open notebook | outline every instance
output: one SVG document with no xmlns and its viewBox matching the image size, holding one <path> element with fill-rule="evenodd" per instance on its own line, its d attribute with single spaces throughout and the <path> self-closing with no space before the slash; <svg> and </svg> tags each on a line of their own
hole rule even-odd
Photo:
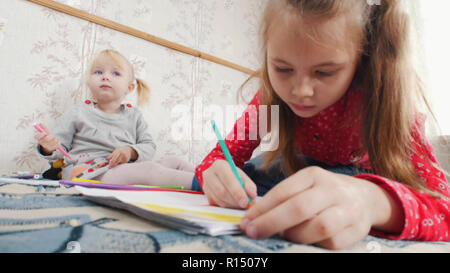
<svg viewBox="0 0 450 273">
<path fill-rule="evenodd" d="M 101 189 L 76 186 L 75 188 L 86 198 L 91 201 L 104 205 L 126 210 L 148 220 L 157 222 L 168 227 L 182 231 L 189 234 L 205 234 L 213 236 L 242 233 L 239 227 L 240 222 L 245 213 L 245 210 L 228 209 L 209 205 L 209 203 L 205 195 L 176 191 L 160 191 L 146 190 L 142 191 Z"/>
</svg>

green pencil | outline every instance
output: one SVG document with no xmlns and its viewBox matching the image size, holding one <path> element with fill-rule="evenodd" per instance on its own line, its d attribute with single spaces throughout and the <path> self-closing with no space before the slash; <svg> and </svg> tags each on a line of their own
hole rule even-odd
<svg viewBox="0 0 450 273">
<path fill-rule="evenodd" d="M 230 165 L 235 176 L 245 191 L 245 187 L 243 182 L 239 174 L 238 173 L 237 168 L 227 147 L 214 121 L 215 120 L 211 120 L 211 123 L 214 131 L 218 139 L 219 143 L 220 146 L 224 154 L 227 161 Z M 253 201 L 249 198 L 248 198 L 250 205 Z"/>
</svg>

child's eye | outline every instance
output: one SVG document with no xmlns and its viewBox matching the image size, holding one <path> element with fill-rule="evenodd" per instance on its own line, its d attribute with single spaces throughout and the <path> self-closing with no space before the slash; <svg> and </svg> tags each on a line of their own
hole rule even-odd
<svg viewBox="0 0 450 273">
<path fill-rule="evenodd" d="M 330 77 L 328 76 L 332 76 L 336 73 L 333 71 L 329 72 L 323 71 L 317 71 L 316 73 L 321 76 Z"/>
<path fill-rule="evenodd" d="M 95 73 L 93 74 L 102 75 L 102 71 L 97 70 L 93 72 Z"/>
<path fill-rule="evenodd" d="M 115 76 L 119 76 L 122 75 L 118 72 L 113 72 L 113 75 Z"/>
<path fill-rule="evenodd" d="M 277 67 L 276 65 L 275 69 L 277 72 L 284 73 L 288 73 L 293 71 L 293 69 L 291 68 L 287 68 Z"/>
</svg>

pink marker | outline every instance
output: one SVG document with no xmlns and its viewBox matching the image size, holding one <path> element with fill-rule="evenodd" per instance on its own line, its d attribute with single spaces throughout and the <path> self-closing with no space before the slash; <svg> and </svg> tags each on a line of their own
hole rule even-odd
<svg viewBox="0 0 450 273">
<path fill-rule="evenodd" d="M 65 156 L 70 159 L 71 159 L 70 155 L 60 146 L 62 145 L 59 145 L 58 148 L 59 151 Z M 45 131 L 44 131 L 42 127 L 41 127 L 37 124 L 35 124 L 33 125 L 36 130 L 42 133 L 45 133 L 47 135 Z"/>
</svg>

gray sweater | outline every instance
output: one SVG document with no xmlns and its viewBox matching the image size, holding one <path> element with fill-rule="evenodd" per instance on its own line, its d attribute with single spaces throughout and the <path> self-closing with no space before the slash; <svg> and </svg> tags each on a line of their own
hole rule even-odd
<svg viewBox="0 0 450 273">
<path fill-rule="evenodd" d="M 116 114 L 108 114 L 96 108 L 93 103 L 86 103 L 74 105 L 57 120 L 56 126 L 52 131 L 60 142 L 62 147 L 68 152 L 72 159 L 65 158 L 66 166 L 63 168 L 62 179 L 68 179 L 74 166 L 93 159 L 103 159 L 110 155 L 117 147 L 130 146 L 135 149 L 138 155 L 137 161 L 146 161 L 151 160 L 154 155 L 156 148 L 151 136 L 148 132 L 148 126 L 143 117 L 142 113 L 137 108 L 121 105 L 121 112 Z M 38 144 L 38 152 L 46 159 L 52 161 L 64 157 L 62 153 L 58 150 L 54 151 L 51 155 L 43 155 Z"/>
</svg>

